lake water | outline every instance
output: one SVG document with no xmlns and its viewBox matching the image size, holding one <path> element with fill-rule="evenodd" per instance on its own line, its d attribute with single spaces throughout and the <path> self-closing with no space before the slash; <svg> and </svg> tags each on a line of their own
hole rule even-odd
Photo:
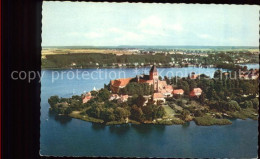
<svg viewBox="0 0 260 159">
<path fill-rule="evenodd" d="M 75 94 L 79 95 L 86 91 L 90 91 L 95 87 L 98 89 L 109 83 L 110 79 L 127 77 L 133 77 L 138 74 L 149 72 L 149 68 L 136 69 L 130 68 L 125 69 L 92 69 L 70 70 L 42 70 L 42 76 L 41 99 L 41 121 L 40 154 L 50 156 L 110 156 L 133 157 L 222 157 L 244 157 L 251 158 L 257 156 L 258 127 L 258 122 L 251 120 L 234 120 L 232 125 L 222 126 L 212 126 L 208 127 L 198 126 L 191 122 L 184 126 L 180 125 L 165 126 L 161 125 L 132 125 L 130 124 L 118 126 L 104 126 L 62 116 L 55 117 L 49 113 L 49 109 L 48 98 L 53 95 L 58 95 L 62 97 L 69 97 Z M 190 67 L 188 68 L 159 68 L 158 70 L 161 76 L 167 75 L 172 76 L 176 75 L 181 76 L 187 76 L 190 72 L 203 73 L 212 77 L 216 68 L 198 68 Z M 125 72 L 120 74 L 117 72 Z M 73 74 L 75 78 L 72 78 Z"/>
</svg>

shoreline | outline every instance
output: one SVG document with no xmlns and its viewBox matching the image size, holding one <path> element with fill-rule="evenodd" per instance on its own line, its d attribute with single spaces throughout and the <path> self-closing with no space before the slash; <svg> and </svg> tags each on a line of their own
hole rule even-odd
<svg viewBox="0 0 260 159">
<path fill-rule="evenodd" d="M 224 120 L 226 121 L 223 123 L 215 122 L 217 123 L 199 123 L 194 119 L 193 119 L 189 121 L 183 121 L 183 123 L 165 122 L 163 121 L 171 121 L 169 120 L 161 120 L 162 122 L 157 121 L 155 122 L 139 123 L 141 122 L 135 121 L 130 119 L 128 122 L 122 121 L 113 121 L 105 123 L 103 120 L 91 117 L 86 117 L 86 118 L 74 115 L 71 114 L 67 115 L 62 114 L 62 116 L 67 116 L 76 119 L 91 123 L 100 124 L 107 126 L 118 125 L 130 124 L 139 125 L 161 125 L 170 126 L 179 125 L 183 125 L 183 126 L 188 123 L 193 122 L 197 125 L 195 126 L 204 126 L 202 127 L 209 126 L 222 126 L 229 125 L 233 124 L 233 121 L 236 120 L 247 120 L 258 121 L 258 116 L 256 119 L 248 117 L 246 118 L 234 118 L 236 117 L 224 118 L 221 119 L 211 118 L 219 121 Z M 204 117 L 200 117 L 198 118 L 202 118 Z"/>
<path fill-rule="evenodd" d="M 211 116 L 207 115 L 204 115 L 200 117 L 194 117 L 190 120 L 186 121 L 178 118 L 165 118 L 155 119 L 152 121 L 148 121 L 140 122 L 130 119 L 125 120 L 117 121 L 104 122 L 104 120 L 92 117 L 89 117 L 87 114 L 81 115 L 78 113 L 73 112 L 67 115 L 63 114 L 59 114 L 61 115 L 70 117 L 76 119 L 82 120 L 88 122 L 106 125 L 106 126 L 113 125 L 132 124 L 139 125 L 143 124 L 160 125 L 184 125 L 192 121 L 198 126 L 212 126 L 216 125 L 220 126 L 225 125 L 231 125 L 233 120 L 238 120 L 238 119 L 242 120 L 246 120 L 250 119 L 256 121 L 257 121 L 259 117 L 257 114 L 256 116 L 252 114 L 247 116 L 239 115 L 241 116 L 234 115 L 234 113 L 228 113 L 228 117 L 219 118 L 215 118 Z M 238 113 L 240 112 L 235 112 Z"/>
<path fill-rule="evenodd" d="M 65 67 L 53 68 L 41 67 L 41 70 L 68 70 L 73 69 L 71 70 L 76 69 L 117 69 L 134 68 L 146 68 L 151 66 L 149 65 L 145 65 L 147 66 L 124 66 L 120 67 L 116 66 L 105 67 L 101 66 L 103 67 Z M 159 65 L 155 67 L 160 68 L 186 68 L 190 67 L 203 68 L 212 68 L 225 69 L 227 68 L 220 68 L 215 66 L 211 67 L 211 65 L 197 66 L 167 66 L 165 65 L 161 66 Z M 238 66 L 245 65 L 251 65 L 249 64 L 256 65 L 260 63 L 241 63 L 239 64 L 233 64 L 236 65 L 240 65 Z"/>
</svg>

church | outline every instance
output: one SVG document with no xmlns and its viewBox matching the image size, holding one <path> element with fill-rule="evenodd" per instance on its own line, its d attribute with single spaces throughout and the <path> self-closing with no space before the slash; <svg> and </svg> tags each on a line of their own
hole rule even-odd
<svg viewBox="0 0 260 159">
<path fill-rule="evenodd" d="M 143 75 L 137 75 L 136 77 L 132 78 L 124 78 L 113 80 L 111 80 L 111 84 L 110 86 L 112 93 L 118 93 L 120 88 L 124 88 L 127 84 L 131 82 L 144 83 L 148 83 L 149 85 L 153 85 L 154 89 L 154 93 L 156 93 L 154 97 L 156 98 L 157 96 L 161 98 L 164 97 L 172 96 L 173 88 L 171 85 L 167 85 L 166 81 L 164 80 L 159 80 L 159 74 L 157 69 L 155 65 L 153 65 L 150 70 L 149 73 L 149 75 L 141 74 Z M 154 100 L 156 100 L 155 98 Z"/>
</svg>

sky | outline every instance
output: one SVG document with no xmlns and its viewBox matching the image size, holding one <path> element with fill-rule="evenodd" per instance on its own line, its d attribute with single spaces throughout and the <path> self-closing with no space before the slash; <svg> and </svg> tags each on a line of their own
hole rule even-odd
<svg viewBox="0 0 260 159">
<path fill-rule="evenodd" d="M 42 46 L 108 46 L 131 45 L 158 45 L 177 46 L 181 45 L 196 46 L 259 46 L 259 6 L 239 5 L 223 5 L 179 4 L 155 4 L 133 3 L 99 3 L 77 2 L 48 2 L 44 1 L 42 15 Z"/>
</svg>

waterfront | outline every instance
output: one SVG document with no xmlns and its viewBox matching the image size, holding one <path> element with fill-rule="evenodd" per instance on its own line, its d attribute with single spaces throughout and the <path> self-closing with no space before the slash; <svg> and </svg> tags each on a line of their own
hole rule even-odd
<svg viewBox="0 0 260 159">
<path fill-rule="evenodd" d="M 258 124 L 257 121 L 247 120 L 235 120 L 232 125 L 222 126 L 211 126 L 209 127 L 197 126 L 192 122 L 184 126 L 176 125 L 171 126 L 149 125 L 142 125 L 106 126 L 94 124 L 80 120 L 63 117 L 64 116 L 55 117 L 49 114 L 48 109 L 49 109 L 48 98 L 53 95 L 58 95 L 62 97 L 69 97 L 75 94 L 79 95 L 85 91 L 91 91 L 95 85 L 97 89 L 101 88 L 111 80 L 109 78 L 86 80 L 75 78 L 71 80 L 66 77 L 52 80 L 53 71 L 45 70 L 42 73 L 41 104 L 41 149 L 40 154 L 44 155 L 63 156 L 121 156 L 125 157 L 129 156 L 150 157 L 251 157 L 256 157 L 257 153 L 257 128 Z M 190 67 L 188 68 L 159 68 L 158 71 L 162 77 L 168 72 L 176 73 L 180 71 L 183 72 L 182 76 L 187 76 L 189 72 L 204 73 L 212 77 L 216 68 L 198 68 Z M 113 71 L 117 72 L 121 71 L 125 72 L 125 77 L 132 77 L 138 74 L 149 71 L 149 69 L 141 69 L 139 70 L 127 68 L 128 69 L 103 69 L 103 75 L 107 72 L 108 74 Z M 83 69 L 79 71 L 86 71 L 90 73 L 98 69 Z M 77 70 L 59 70 L 56 72 L 67 71 L 75 72 Z"/>
</svg>

